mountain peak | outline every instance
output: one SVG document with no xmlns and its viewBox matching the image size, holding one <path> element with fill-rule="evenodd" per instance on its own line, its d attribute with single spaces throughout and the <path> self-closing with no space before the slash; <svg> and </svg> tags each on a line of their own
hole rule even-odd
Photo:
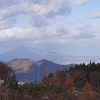
<svg viewBox="0 0 100 100">
<path fill-rule="evenodd" d="M 28 80 L 32 80 L 37 78 L 38 80 L 37 76 L 38 78 L 40 73 L 40 78 L 44 75 L 48 75 L 48 74 L 53 72 L 57 70 L 64 70 L 65 68 L 69 69 L 70 66 L 68 65 L 60 65 L 56 63 L 54 63 L 51 61 L 45 59 L 38 61 L 32 61 L 28 59 L 29 60 L 25 59 L 13 59 L 15 60 L 10 60 L 12 61 L 7 62 L 8 66 L 11 66 L 16 73 L 18 80 L 27 79 Z"/>
</svg>

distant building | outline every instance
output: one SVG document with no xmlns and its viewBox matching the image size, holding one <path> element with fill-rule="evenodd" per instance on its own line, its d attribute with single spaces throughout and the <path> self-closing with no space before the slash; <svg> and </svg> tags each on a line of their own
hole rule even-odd
<svg viewBox="0 0 100 100">
<path fill-rule="evenodd" d="M 0 85 L 4 83 L 4 80 L 0 80 Z"/>
<path fill-rule="evenodd" d="M 19 85 L 24 85 L 26 83 L 24 82 L 18 82 Z"/>
</svg>

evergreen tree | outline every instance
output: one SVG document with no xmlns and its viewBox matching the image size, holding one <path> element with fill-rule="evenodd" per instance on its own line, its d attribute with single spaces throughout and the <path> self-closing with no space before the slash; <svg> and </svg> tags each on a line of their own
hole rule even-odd
<svg viewBox="0 0 100 100">
<path fill-rule="evenodd" d="M 10 80 L 10 84 L 12 88 L 13 87 L 15 90 L 18 86 L 18 81 L 16 80 L 16 76 L 14 72 L 13 73 L 13 74 Z"/>
</svg>

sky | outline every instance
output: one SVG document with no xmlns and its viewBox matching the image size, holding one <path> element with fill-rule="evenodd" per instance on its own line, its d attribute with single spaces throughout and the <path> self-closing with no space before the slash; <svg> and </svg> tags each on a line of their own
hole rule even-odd
<svg viewBox="0 0 100 100">
<path fill-rule="evenodd" d="M 63 54 L 81 56 L 100 56 L 100 0 L 0 0 L 0 53 L 2 53 L 10 49 L 20 45 L 25 45 L 44 50 Z"/>
</svg>

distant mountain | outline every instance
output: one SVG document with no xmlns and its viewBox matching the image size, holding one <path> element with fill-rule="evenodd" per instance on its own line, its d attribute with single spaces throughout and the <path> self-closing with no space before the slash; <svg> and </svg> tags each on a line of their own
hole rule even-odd
<svg viewBox="0 0 100 100">
<path fill-rule="evenodd" d="M 35 61 L 43 59 L 46 59 L 57 62 L 58 60 L 59 62 L 59 59 L 63 58 L 64 55 L 57 53 L 50 52 L 43 50 L 38 49 L 30 47 L 31 46 L 19 46 L 15 48 L 13 48 L 1 54 L 0 55 L 0 59 L 1 61 L 5 61 L 6 62 L 16 58 L 23 59 L 23 58 L 30 59 Z"/>
<path fill-rule="evenodd" d="M 49 52 L 47 51 L 34 48 L 33 48 L 29 46 L 19 46 L 15 48 L 13 48 L 1 54 L 0 55 L 0 60 L 6 62 L 16 58 L 22 59 L 26 58 L 24 59 L 31 59 L 29 60 L 37 61 L 43 59 L 47 59 L 51 61 L 55 62 L 59 64 L 68 64 L 77 63 L 75 64 L 83 63 L 83 62 L 87 63 L 91 60 L 92 61 L 99 62 L 100 60 L 100 56 L 98 57 L 94 57 L 80 56 L 73 56 L 61 54 L 53 52 Z"/>
<path fill-rule="evenodd" d="M 70 66 L 75 66 L 73 64 L 67 65 L 63 65 L 57 64 L 51 61 L 47 60 L 43 59 L 45 60 L 36 61 L 32 61 L 28 59 L 14 59 L 12 60 L 7 62 L 8 65 L 11 66 L 16 73 L 18 81 L 19 80 L 21 80 L 26 79 L 30 81 L 33 80 L 40 80 L 43 75 L 48 75 L 48 74 L 53 72 L 57 70 L 64 70 L 66 69 L 64 68 L 69 69 Z"/>
</svg>

